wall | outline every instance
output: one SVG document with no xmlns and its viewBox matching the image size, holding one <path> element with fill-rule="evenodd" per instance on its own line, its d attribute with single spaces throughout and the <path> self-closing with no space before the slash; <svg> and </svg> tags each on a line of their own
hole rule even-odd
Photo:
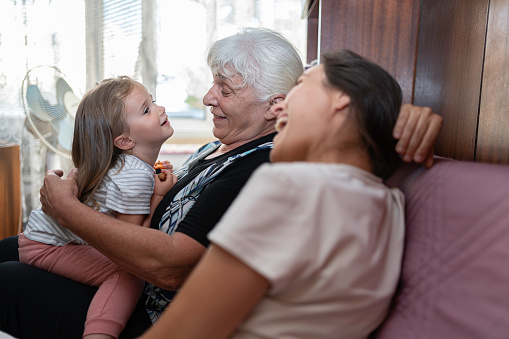
<svg viewBox="0 0 509 339">
<path fill-rule="evenodd" d="M 315 26 L 320 26 L 320 32 L 308 37 L 308 48 L 313 49 L 315 43 L 321 52 L 343 48 L 348 48 L 377 62 L 391 73 L 401 85 L 405 101 L 421 106 L 429 106 L 444 119 L 443 129 L 437 142 L 436 154 L 457 159 L 509 164 L 509 0 L 340 0 L 317 0 L 309 17 Z"/>
</svg>

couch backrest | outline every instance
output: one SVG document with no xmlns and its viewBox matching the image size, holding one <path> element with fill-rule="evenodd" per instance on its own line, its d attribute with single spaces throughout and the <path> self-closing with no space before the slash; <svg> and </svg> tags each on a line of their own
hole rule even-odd
<svg viewBox="0 0 509 339">
<path fill-rule="evenodd" d="M 399 187 L 406 195 L 406 237 L 401 279 L 390 311 L 386 320 L 372 338 L 426 338 L 501 338 L 509 336 L 509 166 L 468 162 L 437 158 L 436 164 L 428 170 L 416 165 L 404 165 L 386 184 Z"/>
</svg>

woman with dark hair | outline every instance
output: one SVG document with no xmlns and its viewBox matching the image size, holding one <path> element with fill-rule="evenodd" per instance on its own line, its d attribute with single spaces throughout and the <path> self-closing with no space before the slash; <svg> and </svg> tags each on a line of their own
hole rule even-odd
<svg viewBox="0 0 509 339">
<path fill-rule="evenodd" d="M 321 64 L 306 71 L 283 101 L 273 108 L 278 115 L 277 133 L 271 153 L 272 164 L 262 165 L 253 175 L 218 225 L 209 235 L 212 245 L 160 320 L 146 334 L 143 338 L 314 338 L 364 338 L 380 324 L 386 314 L 399 277 L 404 237 L 404 196 L 399 190 L 387 188 L 382 181 L 395 171 L 399 162 L 392 133 L 401 105 L 401 90 L 396 81 L 380 67 L 349 51 L 344 50 L 323 56 Z"/>
</svg>

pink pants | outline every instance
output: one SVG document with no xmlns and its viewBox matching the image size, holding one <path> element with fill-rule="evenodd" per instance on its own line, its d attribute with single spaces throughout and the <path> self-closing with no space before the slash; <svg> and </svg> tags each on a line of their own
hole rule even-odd
<svg viewBox="0 0 509 339">
<path fill-rule="evenodd" d="M 20 261 L 55 274 L 92 286 L 99 287 L 89 307 L 85 327 L 84 335 L 93 334 L 106 334 L 118 338 L 130 317 L 139 299 L 144 287 L 144 282 L 139 278 L 123 270 L 91 246 L 71 244 L 63 246 L 53 246 L 30 240 L 20 233 L 19 240 L 19 253 Z"/>
</svg>

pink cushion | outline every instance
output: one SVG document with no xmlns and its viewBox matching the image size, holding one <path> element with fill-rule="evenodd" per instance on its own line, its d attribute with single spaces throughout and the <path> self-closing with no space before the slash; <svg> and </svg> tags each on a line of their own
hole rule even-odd
<svg viewBox="0 0 509 339">
<path fill-rule="evenodd" d="M 430 170 L 414 165 L 406 165 L 388 180 L 388 186 L 398 186 L 406 195 L 406 240 L 402 274 L 393 305 L 387 319 L 373 338 L 500 338 L 509 336 L 509 166 L 458 161 L 440 158 Z"/>
</svg>

